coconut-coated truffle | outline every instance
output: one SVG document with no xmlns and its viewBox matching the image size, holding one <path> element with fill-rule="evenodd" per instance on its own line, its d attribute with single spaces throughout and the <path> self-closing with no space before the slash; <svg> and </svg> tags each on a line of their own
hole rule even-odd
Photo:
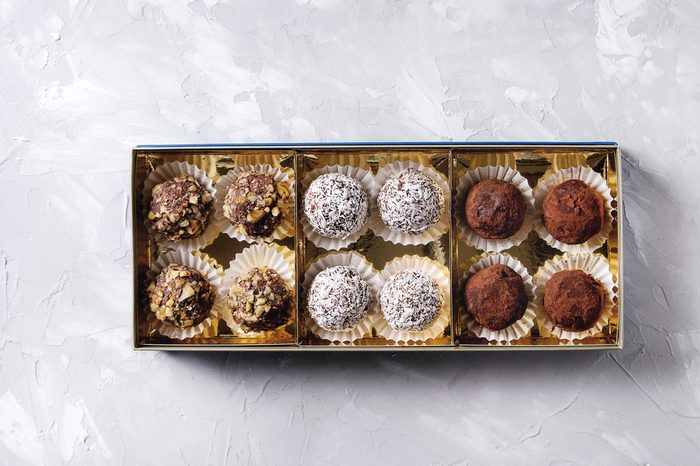
<svg viewBox="0 0 700 466">
<path fill-rule="evenodd" d="M 346 266 L 334 266 L 320 272 L 314 279 L 309 290 L 308 301 L 308 309 L 311 316 L 322 328 L 331 331 L 341 331 L 353 328 L 367 315 L 371 301 L 371 294 L 369 285 L 358 273 L 354 268 Z"/>
<path fill-rule="evenodd" d="M 187 328 L 197 325 L 208 317 L 214 303 L 215 295 L 214 289 L 205 276 L 199 271 L 188 266 L 177 264 L 170 264 L 161 271 L 147 289 L 149 300 L 150 309 L 155 315 L 158 320 L 170 323 L 180 328 Z"/>
<path fill-rule="evenodd" d="M 425 330 L 435 322 L 442 308 L 444 301 L 444 296 L 437 282 L 428 274 L 413 269 L 409 269 L 391 276 L 386 282 L 380 293 L 380 305 L 384 316 L 389 325 L 396 330 L 413 331 Z"/>
<path fill-rule="evenodd" d="M 232 314 L 233 320 L 246 332 L 252 332 L 273 330 L 287 323 L 291 317 L 293 296 L 291 288 L 274 269 L 267 267 L 252 268 L 246 275 L 235 279 L 229 292 L 226 303 Z"/>
<path fill-rule="evenodd" d="M 522 226 L 525 218 L 526 204 L 521 192 L 511 183 L 503 180 L 487 179 L 479 182 L 470 189 L 465 204 L 465 213 L 468 226 L 480 237 L 488 239 L 503 239 L 513 236 Z"/>
<path fill-rule="evenodd" d="M 378 195 L 378 204 L 379 212 L 384 223 L 393 231 L 415 235 L 420 234 L 428 230 L 438 222 L 444 210 L 445 199 L 441 188 L 434 180 L 420 171 L 412 168 L 408 168 L 386 180 Z"/>
<path fill-rule="evenodd" d="M 203 233 L 208 224 L 213 205 L 213 199 L 207 190 L 203 188 L 195 178 L 186 174 L 182 174 L 157 185 L 152 189 L 152 199 L 147 217 L 152 223 L 153 229 L 161 234 L 170 241 L 177 241 L 197 237 Z"/>
<path fill-rule="evenodd" d="M 548 319 L 558 327 L 568 331 L 579 332 L 592 328 L 599 318 L 603 309 L 604 295 L 603 287 L 595 278 L 581 270 L 564 270 L 554 274 L 545 282 L 544 295 L 544 309 Z"/>
<path fill-rule="evenodd" d="M 604 221 L 604 203 L 601 195 L 581 180 L 568 180 L 558 185 L 548 192 L 544 199 L 542 209 L 542 217 L 543 223 L 548 232 L 556 239 L 566 244 L 580 244 L 585 242 L 601 231 Z"/>
<path fill-rule="evenodd" d="M 304 196 L 303 208 L 305 216 L 313 228 L 319 235 L 329 238 L 344 238 L 359 231 L 367 223 L 369 216 L 369 196 L 360 183 L 353 178 L 339 173 L 330 173 L 319 176 L 311 183 Z"/>
<path fill-rule="evenodd" d="M 231 224 L 243 230 L 248 236 L 259 237 L 266 237 L 272 234 L 288 211 L 290 206 L 290 193 L 288 183 L 281 181 L 277 183 L 270 174 L 243 172 L 228 187 L 223 206 L 223 215 L 230 220 Z"/>
<path fill-rule="evenodd" d="M 494 264 L 478 271 L 467 279 L 465 289 L 465 299 L 467 310 L 473 317 L 476 322 L 491 330 L 501 330 L 513 324 L 523 316 L 527 307 L 528 301 L 523 282 L 522 277 L 506 264 Z"/>
</svg>

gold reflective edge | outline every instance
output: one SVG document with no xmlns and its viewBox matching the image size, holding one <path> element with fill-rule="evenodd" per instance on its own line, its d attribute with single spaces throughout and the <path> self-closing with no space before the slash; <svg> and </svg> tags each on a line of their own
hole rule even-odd
<svg viewBox="0 0 700 466">
<path fill-rule="evenodd" d="M 157 147 L 137 148 L 132 151 L 132 216 L 134 273 L 133 296 L 133 348 L 141 350 L 221 350 L 288 351 L 311 350 L 389 351 L 408 350 L 473 351 L 618 349 L 622 347 L 622 231 L 617 220 L 622 218 L 622 194 L 617 173 L 620 161 L 619 149 L 616 144 L 568 145 L 528 144 L 516 145 L 461 145 L 457 143 L 448 145 L 414 144 L 381 146 L 356 144 L 288 146 L 259 146 Z M 607 241 L 597 252 L 607 257 L 617 286 L 617 295 L 612 318 L 602 332 L 571 345 L 550 336 L 541 336 L 537 323 L 528 335 L 510 345 L 495 345 L 479 339 L 461 325 L 464 317 L 458 314 L 458 301 L 462 292 L 456 283 L 480 251 L 466 244 L 453 221 L 449 231 L 431 244 L 419 246 L 398 245 L 385 241 L 370 231 L 351 246 L 379 270 L 391 259 L 405 255 L 419 255 L 438 261 L 450 270 L 452 287 L 450 324 L 440 336 L 420 344 L 398 344 L 377 335 L 376 330 L 346 346 L 319 339 L 305 328 L 301 289 L 306 268 L 327 251 L 316 247 L 304 235 L 299 222 L 302 195 L 301 180 L 311 170 L 327 165 L 349 165 L 370 170 L 375 174 L 380 167 L 399 160 L 412 160 L 434 168 L 447 177 L 453 190 L 465 172 L 479 166 L 500 165 L 516 168 L 533 186 L 549 170 L 587 164 L 606 179 L 615 200 L 613 226 Z M 294 170 L 296 195 L 295 216 L 295 236 L 276 242 L 296 252 L 296 314 L 289 324 L 264 337 L 243 337 L 233 334 L 224 321 L 217 321 L 201 335 L 182 341 L 162 337 L 152 330 L 146 303 L 146 273 L 161 251 L 144 226 L 144 208 L 141 197 L 144 182 L 154 168 L 168 161 L 185 161 L 198 166 L 215 182 L 233 167 L 261 163 Z M 520 259 L 532 276 L 544 262 L 562 253 L 546 244 L 532 230 L 526 241 L 504 252 Z M 227 234 L 220 234 L 213 242 L 202 250 L 225 269 L 234 256 L 250 244 L 230 238 Z M 451 194 L 446 200 L 451 211 Z"/>
</svg>

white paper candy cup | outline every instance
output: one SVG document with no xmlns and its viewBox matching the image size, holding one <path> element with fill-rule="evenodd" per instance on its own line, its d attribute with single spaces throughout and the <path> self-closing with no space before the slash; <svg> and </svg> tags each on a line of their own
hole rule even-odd
<svg viewBox="0 0 700 466">
<path fill-rule="evenodd" d="M 610 271 L 608 262 L 604 256 L 597 254 L 572 254 L 566 253 L 562 256 L 557 256 L 543 264 L 535 275 L 534 280 L 536 287 L 537 318 L 541 325 L 554 336 L 567 342 L 572 345 L 574 340 L 579 340 L 600 333 L 607 324 L 612 315 L 613 301 L 615 294 L 613 277 Z M 602 285 L 604 292 L 603 310 L 598 320 L 592 328 L 581 332 L 572 332 L 561 329 L 548 319 L 544 310 L 544 292 L 546 282 L 556 273 L 564 270 L 581 270 L 595 278 Z"/>
<path fill-rule="evenodd" d="M 453 200 L 454 216 L 458 227 L 468 244 L 481 250 L 493 252 L 499 252 L 522 243 L 527 237 L 532 228 L 535 215 L 535 202 L 532 190 L 527 181 L 518 171 L 512 168 L 500 166 L 483 166 L 467 172 L 458 182 Z M 465 205 L 469 190 L 479 182 L 488 179 L 495 179 L 509 182 L 515 186 L 521 193 L 525 202 L 526 210 L 523 225 L 513 236 L 503 239 L 490 239 L 482 238 L 468 226 L 466 218 Z"/>
<path fill-rule="evenodd" d="M 533 227 L 538 234 L 547 244 L 564 252 L 569 252 L 574 254 L 591 253 L 605 243 L 612 228 L 613 212 L 611 191 L 603 177 L 589 167 L 572 167 L 565 169 L 559 170 L 541 179 L 533 192 L 535 200 L 535 207 L 537 214 L 534 219 Z M 560 184 L 569 180 L 581 180 L 601 195 L 604 205 L 604 221 L 601 231 L 582 244 L 567 244 L 559 241 L 550 234 L 545 227 L 541 216 L 544 199 L 548 192 Z"/>
<path fill-rule="evenodd" d="M 484 253 L 478 262 L 474 263 L 462 277 L 459 283 L 460 296 L 459 301 L 459 314 L 464 325 L 479 338 L 484 338 L 495 345 L 509 345 L 513 342 L 529 334 L 535 322 L 536 314 L 536 303 L 535 286 L 532 278 L 522 263 L 516 259 L 506 254 L 490 254 Z M 528 298 L 528 304 L 524 314 L 519 320 L 502 330 L 491 330 L 476 322 L 471 314 L 467 311 L 464 299 L 464 288 L 468 278 L 479 271 L 496 264 L 500 264 L 508 266 L 521 276 L 526 294 Z"/>
<path fill-rule="evenodd" d="M 294 235 L 294 177 L 293 170 L 276 168 L 266 164 L 258 164 L 233 168 L 216 183 L 216 208 L 214 216 L 214 220 L 219 230 L 237 240 L 251 243 L 255 242 L 260 243 L 278 240 Z M 276 183 L 286 182 L 289 187 L 290 196 L 289 203 L 289 211 L 284 214 L 279 224 L 269 237 L 254 237 L 247 235 L 243 228 L 236 228 L 229 219 L 224 216 L 223 207 L 229 186 L 244 172 L 251 172 L 271 175 Z"/>
<path fill-rule="evenodd" d="M 311 264 L 306 272 L 302 286 L 305 311 L 304 315 L 306 326 L 312 333 L 322 339 L 345 344 L 350 344 L 354 341 L 367 335 L 371 334 L 372 325 L 379 311 L 378 298 L 382 283 L 379 273 L 363 256 L 356 252 L 342 252 L 340 253 L 330 253 L 319 258 Z M 367 315 L 353 328 L 341 331 L 326 330 L 318 325 L 308 312 L 308 293 L 315 277 L 322 271 L 334 266 L 347 266 L 353 268 L 368 284 L 372 294 L 370 306 Z"/>
<path fill-rule="evenodd" d="M 244 276 L 253 268 L 267 267 L 276 271 L 291 289 L 293 296 L 295 287 L 294 252 L 285 247 L 275 244 L 257 244 L 249 247 L 237 254 L 224 272 L 223 283 L 223 296 L 225 301 L 235 279 Z M 222 317 L 234 334 L 243 336 L 254 337 L 262 337 L 269 336 L 277 330 L 253 332 L 245 332 L 234 320 L 231 310 L 224 303 Z M 295 311 L 292 300 L 292 308 L 289 322 L 277 328 L 283 327 L 294 319 Z"/>
<path fill-rule="evenodd" d="M 142 191 L 145 225 L 150 235 L 162 246 L 169 249 L 182 249 L 188 251 L 200 250 L 213 242 L 218 235 L 219 231 L 214 218 L 214 205 L 212 209 L 207 226 L 200 236 L 175 242 L 169 240 L 153 229 L 153 225 L 147 216 L 152 199 L 152 191 L 155 186 L 179 175 L 187 174 L 193 177 L 213 198 L 217 195 L 212 180 L 207 177 L 205 172 L 194 165 L 180 161 L 165 163 L 152 171 L 146 180 Z"/>
<path fill-rule="evenodd" d="M 215 294 L 215 299 L 209 316 L 198 325 L 183 329 L 171 323 L 158 320 L 148 308 L 149 320 L 149 328 L 155 328 L 161 335 L 180 340 L 190 338 L 203 332 L 213 324 L 213 319 L 221 317 L 223 308 L 222 273 L 217 263 L 204 253 L 186 251 L 181 249 L 162 254 L 152 265 L 147 274 L 146 286 L 153 282 L 161 271 L 171 264 L 180 264 L 196 269 L 202 273 L 213 287 Z"/>
<path fill-rule="evenodd" d="M 419 234 L 409 234 L 391 230 L 383 221 L 378 209 L 377 197 L 373 196 L 372 201 L 374 214 L 370 219 L 370 228 L 376 235 L 381 237 L 385 240 L 396 244 L 413 245 L 420 245 L 429 243 L 436 240 L 448 231 L 450 222 L 450 211 L 446 204 L 442 213 L 436 224 L 426 231 Z M 450 197 L 450 190 L 449 183 L 446 177 L 432 167 L 423 165 L 413 161 L 399 161 L 383 166 L 377 173 L 375 181 L 379 190 L 389 178 L 409 168 L 417 169 L 436 182 L 442 191 L 445 204 Z"/>
<path fill-rule="evenodd" d="M 408 331 L 394 330 L 385 319 L 382 312 L 377 312 L 373 324 L 378 334 L 389 340 L 406 343 L 411 342 L 421 343 L 441 335 L 450 323 L 450 292 L 449 271 L 445 266 L 431 259 L 417 256 L 405 256 L 395 259 L 386 264 L 380 275 L 382 287 L 390 277 L 400 272 L 410 269 L 425 273 L 436 281 L 443 295 L 443 305 L 438 316 L 431 326 L 421 331 Z"/>
<path fill-rule="evenodd" d="M 302 180 L 302 187 L 304 194 L 313 181 L 322 175 L 333 173 L 339 173 L 352 178 L 359 182 L 367 193 L 369 204 L 369 220 L 363 227 L 356 232 L 344 238 L 328 238 L 321 235 L 314 230 L 303 211 L 300 221 L 305 235 L 315 246 L 331 251 L 342 249 L 355 242 L 367 232 L 372 219 L 376 214 L 372 200 L 376 197 L 378 190 L 374 177 L 370 171 L 360 168 L 350 166 L 332 165 L 315 169 L 306 174 Z"/>
</svg>

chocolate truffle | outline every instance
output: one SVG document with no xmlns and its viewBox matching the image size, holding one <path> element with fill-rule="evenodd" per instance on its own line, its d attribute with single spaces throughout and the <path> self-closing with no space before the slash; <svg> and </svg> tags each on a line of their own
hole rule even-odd
<svg viewBox="0 0 700 466">
<path fill-rule="evenodd" d="M 207 318 L 214 303 L 215 293 L 213 288 L 205 276 L 197 270 L 187 266 L 178 264 L 170 264 L 158 274 L 155 281 L 150 283 L 147 289 L 149 300 L 150 309 L 160 321 L 168 322 L 181 328 L 187 328 L 197 325 Z"/>
<path fill-rule="evenodd" d="M 416 169 L 409 168 L 387 179 L 380 191 L 378 197 L 379 212 L 384 223 L 393 231 L 415 235 L 425 232 L 438 222 L 444 210 L 444 194 L 438 184 L 431 178 Z"/>
<path fill-rule="evenodd" d="M 289 209 L 290 201 L 289 185 L 285 182 L 276 182 L 270 174 L 243 172 L 229 186 L 223 204 L 223 215 L 230 220 L 233 225 L 243 230 L 248 236 L 259 237 L 266 237 L 271 235 Z"/>
<path fill-rule="evenodd" d="M 275 270 L 267 267 L 252 268 L 246 275 L 235 279 L 229 292 L 226 302 L 228 307 L 231 311 L 233 319 L 245 332 L 252 332 L 273 330 L 287 323 L 290 319 L 292 307 L 292 290 Z"/>
<path fill-rule="evenodd" d="M 357 180 L 339 173 L 331 173 L 319 176 L 311 183 L 304 196 L 304 214 L 315 231 L 322 236 L 329 238 L 344 238 L 359 231 L 367 222 L 369 215 L 369 207 L 368 194 Z"/>
<path fill-rule="evenodd" d="M 556 239 L 566 244 L 579 244 L 586 241 L 601 231 L 604 220 L 604 206 L 602 196 L 583 182 L 579 180 L 568 180 L 558 185 L 548 192 L 544 199 L 542 209 L 542 217 L 543 223 L 548 232 Z"/>
<path fill-rule="evenodd" d="M 527 307 L 528 301 L 521 276 L 508 266 L 501 264 L 495 264 L 480 270 L 467 279 L 465 290 L 465 299 L 467 310 L 473 317 L 476 322 L 491 330 L 501 330 L 513 324 L 523 316 Z"/>
<path fill-rule="evenodd" d="M 521 192 L 512 184 L 506 181 L 493 179 L 487 179 L 479 182 L 470 189 L 465 204 L 465 213 L 468 226 L 482 238 L 491 239 L 504 239 L 512 236 L 520 229 L 524 222 L 526 206 Z"/>
<path fill-rule="evenodd" d="M 391 276 L 382 288 L 380 295 L 380 305 L 385 318 L 389 325 L 396 330 L 413 331 L 425 330 L 435 322 L 443 306 L 444 298 L 437 282 L 431 276 L 419 271 L 410 269 Z"/>
<path fill-rule="evenodd" d="M 558 327 L 567 331 L 580 332 L 591 328 L 600 317 L 603 307 L 603 300 L 604 294 L 602 286 L 595 278 L 581 270 L 565 270 L 553 274 L 545 284 L 544 293 L 544 309 L 548 319 Z"/>
<path fill-rule="evenodd" d="M 199 183 L 193 176 L 182 174 L 168 180 L 155 186 L 152 191 L 152 199 L 147 217 L 152 223 L 154 230 L 160 233 L 167 239 L 171 241 L 176 241 L 193 238 L 202 234 L 207 227 L 212 209 L 212 196 Z"/>
<path fill-rule="evenodd" d="M 330 331 L 340 331 L 350 329 L 356 326 L 367 314 L 371 300 L 371 294 L 369 286 L 356 270 L 347 266 L 334 266 L 320 272 L 314 279 L 309 290 L 308 301 L 308 307 L 311 317 L 323 328 Z"/>
</svg>

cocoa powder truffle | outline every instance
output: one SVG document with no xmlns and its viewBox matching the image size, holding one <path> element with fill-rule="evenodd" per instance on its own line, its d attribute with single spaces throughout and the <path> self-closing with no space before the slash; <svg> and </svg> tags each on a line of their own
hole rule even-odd
<svg viewBox="0 0 700 466">
<path fill-rule="evenodd" d="M 512 184 L 506 181 L 493 179 L 486 179 L 473 186 L 469 191 L 465 205 L 466 220 L 469 227 L 482 238 L 491 239 L 504 239 L 512 236 L 520 229 L 524 222 L 526 206 L 521 192 Z"/>
<path fill-rule="evenodd" d="M 544 293 L 544 309 L 548 319 L 558 327 L 568 331 L 579 332 L 592 328 L 602 313 L 604 293 L 602 286 L 595 278 L 581 270 L 565 270 L 553 274 L 545 284 Z"/>
<path fill-rule="evenodd" d="M 214 302 L 215 294 L 213 287 L 202 273 L 195 269 L 184 265 L 176 264 L 170 264 L 158 274 L 155 281 L 150 283 L 147 289 L 149 300 L 150 309 L 155 315 L 158 320 L 170 323 L 180 328 L 187 328 L 197 325 L 203 321 L 209 314 Z"/>
<path fill-rule="evenodd" d="M 354 328 L 367 314 L 371 301 L 370 287 L 354 268 L 346 266 L 334 266 L 320 272 L 314 279 L 309 290 L 308 301 L 308 307 L 311 317 L 323 328 L 330 331 L 340 331 Z"/>
<path fill-rule="evenodd" d="M 292 290 L 275 270 L 267 267 L 252 268 L 246 275 L 235 279 L 229 292 L 226 303 L 232 314 L 233 320 L 246 332 L 252 332 L 273 330 L 287 323 L 290 319 L 292 306 Z"/>
<path fill-rule="evenodd" d="M 322 236 L 329 238 L 344 238 L 359 231 L 367 223 L 369 216 L 369 198 L 367 193 L 358 181 L 348 176 L 338 173 L 332 173 L 319 176 L 311 183 L 304 196 L 304 214 L 315 231 Z"/>
<path fill-rule="evenodd" d="M 413 331 L 425 330 L 435 322 L 442 308 L 444 301 L 444 296 L 437 282 L 428 274 L 410 269 L 391 276 L 382 288 L 380 295 L 380 303 L 383 314 L 390 326 L 396 330 Z"/>
<path fill-rule="evenodd" d="M 569 180 L 560 184 L 547 193 L 544 199 L 542 209 L 542 217 L 543 223 L 548 232 L 556 239 L 566 244 L 579 244 L 583 243 L 601 231 L 604 220 L 604 206 L 602 196 L 583 182 L 579 180 Z"/>
<path fill-rule="evenodd" d="M 380 191 L 378 197 L 379 212 L 384 223 L 393 231 L 415 235 L 425 232 L 438 222 L 444 210 L 444 195 L 441 188 L 435 181 L 418 170 L 409 168 L 387 179 Z"/>
<path fill-rule="evenodd" d="M 285 182 L 276 182 L 272 176 L 267 174 L 248 172 L 242 172 L 228 188 L 223 205 L 223 215 L 230 220 L 231 224 L 242 229 L 248 236 L 259 237 L 266 237 L 271 235 L 289 209 L 290 203 L 289 185 Z"/>
<path fill-rule="evenodd" d="M 473 317 L 476 322 L 491 330 L 501 330 L 513 324 L 523 316 L 527 307 L 528 301 L 523 282 L 522 277 L 507 265 L 495 264 L 478 271 L 467 280 L 465 288 L 465 299 L 467 310 Z"/>
<path fill-rule="evenodd" d="M 193 238 L 202 234 L 207 227 L 212 209 L 212 196 L 199 183 L 193 176 L 182 174 L 168 180 L 155 186 L 152 191 L 152 199 L 147 217 L 152 223 L 153 229 L 161 234 L 170 241 L 176 241 Z"/>
</svg>

